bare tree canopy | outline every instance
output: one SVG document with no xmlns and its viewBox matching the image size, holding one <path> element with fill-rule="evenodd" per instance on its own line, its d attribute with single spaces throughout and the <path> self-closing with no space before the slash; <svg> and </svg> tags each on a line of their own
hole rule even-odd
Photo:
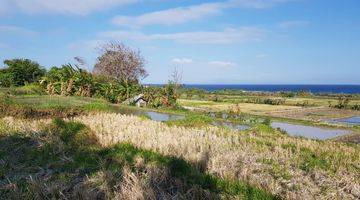
<svg viewBox="0 0 360 200">
<path fill-rule="evenodd" d="M 117 42 L 111 42 L 104 45 L 99 48 L 101 55 L 97 58 L 97 62 L 94 68 L 94 73 L 111 77 L 123 82 L 128 83 L 133 82 L 137 82 L 147 76 L 146 70 L 144 69 L 145 61 L 141 54 L 139 50 L 134 50 L 128 47 L 121 43 Z"/>
<path fill-rule="evenodd" d="M 170 81 L 174 83 L 177 88 L 181 86 L 182 82 L 182 72 L 180 72 L 177 66 L 175 66 L 171 74 L 171 79 Z"/>
</svg>

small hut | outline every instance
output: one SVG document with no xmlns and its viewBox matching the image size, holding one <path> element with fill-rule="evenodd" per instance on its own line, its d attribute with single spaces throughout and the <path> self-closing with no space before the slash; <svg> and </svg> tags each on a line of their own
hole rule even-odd
<svg viewBox="0 0 360 200">
<path fill-rule="evenodd" d="M 140 94 L 136 96 L 132 99 L 132 103 L 136 105 L 138 107 L 145 107 L 147 105 L 147 101 L 144 99 L 144 95 L 142 94 Z"/>
</svg>

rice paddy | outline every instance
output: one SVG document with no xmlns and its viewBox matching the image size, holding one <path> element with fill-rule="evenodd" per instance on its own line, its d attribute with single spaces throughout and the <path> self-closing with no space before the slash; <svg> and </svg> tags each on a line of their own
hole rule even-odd
<svg viewBox="0 0 360 200">
<path fill-rule="evenodd" d="M 8 112 L 0 118 L 0 199 L 42 199 L 46 198 L 65 199 L 160 199 L 279 199 L 360 199 L 360 149 L 358 144 L 346 143 L 358 139 L 358 134 L 346 136 L 340 139 L 322 141 L 290 136 L 280 130 L 274 129 L 267 123 L 254 121 L 245 129 L 234 129 L 223 126 L 213 126 L 215 119 L 198 111 L 175 110 L 170 112 L 181 114 L 187 117 L 161 122 L 154 121 L 143 115 L 130 115 L 135 111 L 125 114 L 118 113 L 121 106 L 108 103 L 100 99 L 77 97 L 69 97 L 33 95 L 18 95 L 10 97 L 10 105 L 18 105 L 17 109 L 28 109 L 39 112 L 46 109 L 49 113 L 40 117 L 18 115 Z M 181 100 L 182 105 L 217 111 L 225 111 L 235 105 L 230 103 Z M 279 108 L 290 109 L 299 109 L 295 106 L 249 104 L 245 103 L 247 109 L 268 109 L 263 113 L 274 112 Z M 69 115 L 62 115 L 57 119 L 52 111 L 60 107 L 66 110 L 77 108 L 82 111 Z M 240 107 L 242 113 L 247 111 Z"/>
</svg>

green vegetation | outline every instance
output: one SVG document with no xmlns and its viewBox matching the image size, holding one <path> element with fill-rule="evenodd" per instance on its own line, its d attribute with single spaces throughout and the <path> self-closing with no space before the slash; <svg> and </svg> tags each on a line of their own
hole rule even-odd
<svg viewBox="0 0 360 200">
<path fill-rule="evenodd" d="M 44 94 L 45 92 L 50 95 L 92 97 L 104 99 L 111 103 L 118 103 L 133 104 L 135 100 L 131 98 L 139 95 L 143 96 L 150 107 L 176 107 L 178 95 L 176 91 L 178 87 L 178 83 L 171 81 L 162 88 L 152 87 L 144 87 L 139 83 L 141 79 L 148 75 L 144 67 L 145 60 L 138 51 L 132 49 L 120 43 L 110 43 L 102 47 L 101 55 L 99 56 L 93 72 L 84 71 L 85 61 L 78 57 L 74 57 L 78 65 L 67 64 L 60 67 L 52 67 L 48 72 L 36 62 L 26 59 L 21 59 L 5 60 L 6 68 L 0 70 L 0 87 L 5 87 L 8 89 L 1 89 L 0 92 L 4 92 L 12 95 L 27 95 Z M 24 86 L 20 88 L 13 88 L 16 86 Z"/>
<path fill-rule="evenodd" d="M 331 102 L 329 102 L 329 107 L 332 107 L 340 109 L 345 109 L 360 110 L 360 104 L 357 103 L 352 105 L 349 105 L 350 101 L 350 99 L 348 97 L 342 96 L 338 98 L 338 103 L 336 105 L 332 106 Z"/>
<path fill-rule="evenodd" d="M 5 60 L 4 63 L 7 66 L 2 69 L 0 69 L 0 87 L 21 86 L 23 86 L 30 83 L 34 83 L 36 82 L 45 74 L 46 70 L 36 62 L 32 61 L 28 59 L 13 59 L 11 60 Z"/>
</svg>

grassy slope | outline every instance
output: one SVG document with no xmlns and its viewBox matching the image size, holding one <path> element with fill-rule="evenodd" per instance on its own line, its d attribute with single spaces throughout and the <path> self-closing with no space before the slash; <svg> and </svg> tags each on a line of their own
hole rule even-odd
<svg viewBox="0 0 360 200">
<path fill-rule="evenodd" d="M 243 182 L 220 179 L 206 173 L 183 160 L 175 157 L 165 156 L 152 151 L 139 149 L 128 143 L 120 143 L 107 147 L 102 147 L 98 142 L 92 131 L 82 124 L 77 122 L 67 122 L 57 119 L 37 132 L 17 132 L 15 127 L 7 127 L 4 123 L 0 127 L 0 199 L 69 198 L 112 198 L 119 197 L 123 198 L 150 197 L 157 198 L 161 196 L 191 198 L 215 198 L 236 196 L 243 199 L 274 199 L 275 197 L 264 191 L 251 186 Z"/>
<path fill-rule="evenodd" d="M 359 169 L 357 165 L 352 165 L 353 161 L 349 162 L 348 157 L 344 158 L 342 152 L 345 147 L 342 144 L 336 145 L 330 142 L 331 148 L 328 147 L 329 143 L 318 142 L 314 141 L 309 143 L 302 139 L 286 139 L 284 144 L 283 138 L 275 134 L 274 137 L 258 137 L 256 135 L 246 139 L 244 145 L 246 146 L 255 144 L 256 148 L 265 155 L 278 148 L 294 153 L 296 159 L 292 160 L 287 160 L 287 167 L 294 164 L 300 170 L 310 174 L 314 173 L 318 170 L 326 170 L 322 173 L 332 176 L 333 170 L 340 166 L 348 166 L 355 171 Z M 101 100 L 83 98 L 79 97 L 56 97 L 57 99 L 44 107 L 38 103 L 49 97 L 45 96 L 40 96 L 27 95 L 23 96 L 15 96 L 15 101 L 21 102 L 22 105 L 28 105 L 33 107 L 39 106 L 38 109 L 43 109 L 57 107 L 60 105 L 65 107 L 72 108 L 73 104 L 67 102 L 72 102 L 83 108 L 87 108 L 91 110 L 112 110 L 111 105 Z M 263 171 L 260 173 L 268 174 L 272 174 L 272 176 L 287 180 L 292 179 L 292 175 L 287 170 L 287 168 L 282 168 L 283 161 L 271 157 L 264 159 L 258 159 L 259 163 L 270 166 L 269 171 Z M 200 117 L 195 118 L 190 120 L 191 122 L 195 121 L 195 124 L 202 123 L 208 119 Z M 355 153 L 350 160 L 359 159 L 359 153 Z M 190 123 L 185 120 L 179 124 L 174 125 L 186 125 Z M 256 130 L 255 128 L 254 133 L 261 133 L 264 130 Z M 355 152 L 358 152 L 358 146 L 350 147 L 355 148 Z M 327 150 L 325 152 L 321 150 L 322 148 Z M 244 189 L 240 193 L 244 195 Z M 15 144 L 22 144 L 17 141 Z M 204 187 L 202 188 L 210 190 L 209 188 Z M 6 155 L 0 153 L 0 156 Z M 227 190 L 229 189 L 223 188 L 222 190 Z M 281 139 L 278 142 L 277 138 Z M 7 139 L 4 144 L 7 144 Z M 2 152 L 7 152 L 7 149 Z M 19 175 L 16 173 L 15 177 Z M 32 168 L 36 168 L 33 165 Z"/>
<path fill-rule="evenodd" d="M 49 174 L 53 168 L 68 162 L 76 165 L 65 173 L 76 174 L 68 181 L 79 180 L 77 173 L 81 172 L 90 176 L 90 182 L 82 180 L 81 184 L 100 184 L 91 182 L 100 172 L 113 175 L 104 163 L 108 160 L 113 161 L 117 164 L 132 165 L 131 162 L 124 161 L 124 155 L 110 156 L 101 153 L 103 149 L 113 152 L 112 148 L 125 143 L 134 145 L 136 149 L 142 152 L 149 152 L 150 157 L 158 157 L 148 162 L 157 163 L 157 158 L 163 157 L 167 159 L 181 159 L 202 176 L 196 176 L 194 181 L 190 176 L 181 174 L 186 177 L 180 184 L 187 185 L 185 181 L 190 180 L 191 184 L 185 187 L 182 191 L 191 190 L 200 186 L 204 190 L 213 191 L 214 195 L 222 194 L 233 195 L 247 195 L 247 190 L 257 191 L 257 189 L 238 181 L 243 180 L 286 198 L 306 199 L 311 197 L 324 198 L 342 198 L 353 199 L 357 196 L 356 189 L 359 185 L 359 146 L 330 142 L 324 142 L 288 137 L 264 125 L 255 126 L 251 131 L 239 132 L 214 128 L 198 129 L 192 129 L 180 127 L 169 127 L 164 124 L 134 117 L 102 113 L 76 117 L 72 122 L 57 121 L 50 126 L 38 125 L 50 122 L 44 121 L 30 121 L 7 119 L 3 119 L 5 123 L 17 129 L 12 131 L 7 126 L 3 129 L 11 134 L 19 133 L 36 142 L 30 142 L 31 148 L 38 147 L 45 147 L 44 142 L 57 142 L 54 148 L 50 148 L 45 155 L 51 152 L 50 156 L 45 157 L 45 164 L 38 163 L 36 157 L 30 157 L 29 160 L 45 169 L 51 168 Z M 17 140 L 13 145 L 3 151 L 2 155 L 10 154 L 8 159 L 15 156 L 8 150 L 23 146 Z M 217 180 L 214 187 L 212 181 L 196 182 L 209 175 Z M 19 174 L 14 174 L 13 178 L 21 176 L 23 161 L 19 161 L 13 168 L 20 168 Z M 147 187 L 154 188 L 151 184 L 146 182 L 141 191 L 148 191 Z M 47 159 L 54 158 L 54 155 L 58 155 L 58 161 L 51 161 L 52 164 L 48 164 Z M 34 174 L 38 174 L 40 170 L 36 167 L 30 166 Z M 133 171 L 134 175 L 143 173 L 141 169 Z M 250 195 L 264 195 L 261 190 Z M 12 143 L 5 139 L 2 147 Z M 141 164 L 148 159 L 140 156 Z M 120 148 L 119 154 L 127 150 Z M 168 171 L 171 165 L 165 165 Z M 99 160 L 91 161 L 99 156 Z M 79 150 L 78 157 L 74 155 Z M 42 157 L 43 153 L 35 155 Z M 134 158 L 136 164 L 139 158 Z M 143 177 L 138 177 L 140 183 Z M 31 134 L 25 130 L 32 130 Z M 5 167 L 5 171 L 12 168 Z M 82 162 L 77 164 L 77 159 Z M 94 168 L 96 173 L 91 173 Z M 114 195 L 112 190 L 109 195 Z M 249 187 L 254 189 L 243 189 Z M 339 184 L 344 186 L 339 188 Z"/>
</svg>

